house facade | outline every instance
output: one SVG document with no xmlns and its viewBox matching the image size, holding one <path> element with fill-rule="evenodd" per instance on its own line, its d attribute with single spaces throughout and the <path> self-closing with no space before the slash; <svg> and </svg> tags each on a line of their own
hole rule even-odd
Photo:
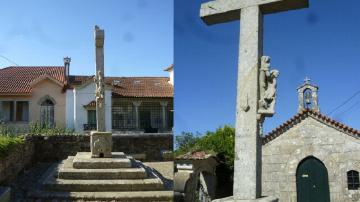
<svg viewBox="0 0 360 202">
<path fill-rule="evenodd" d="M 96 116 L 95 89 L 94 76 L 83 76 L 69 75 L 69 71 L 71 58 L 64 58 L 64 66 L 42 67 L 8 67 L 0 70 L 0 120 L 8 126 L 12 126 L 26 129 L 31 122 L 41 123 L 43 125 L 65 127 L 80 133 L 96 129 Z M 122 133 L 125 132 L 148 133 L 171 132 L 173 125 L 173 84 L 170 77 L 106 77 L 105 104 L 105 108 L 106 130 Z M 172 76 L 173 66 L 166 69 Z"/>
<path fill-rule="evenodd" d="M 65 117 L 66 99 L 65 88 L 66 84 L 65 77 L 65 67 L 8 67 L 0 70 L 0 119 L 5 123 L 14 127 L 27 128 L 29 122 L 38 122 L 44 125 L 57 125 L 63 127 L 65 126 Z"/>
</svg>

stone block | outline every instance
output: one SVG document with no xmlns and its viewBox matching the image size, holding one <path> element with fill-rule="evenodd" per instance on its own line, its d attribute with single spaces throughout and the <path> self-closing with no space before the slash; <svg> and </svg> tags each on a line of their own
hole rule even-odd
<svg viewBox="0 0 360 202">
<path fill-rule="evenodd" d="M 91 131 L 90 145 L 91 153 L 93 158 L 109 158 L 113 155 L 111 154 L 112 148 L 112 134 L 108 132 L 103 132 L 93 131 L 92 133 Z"/>
<path fill-rule="evenodd" d="M 110 158 L 92 158 L 91 156 L 92 154 L 88 152 L 78 152 L 74 158 L 73 161 L 73 167 L 79 169 L 101 169 L 122 168 L 130 168 L 132 165 L 130 158 L 126 158 L 125 154 L 121 152 L 114 152 L 112 153 Z"/>
<path fill-rule="evenodd" d="M 58 175 L 60 179 L 139 179 L 146 178 L 147 174 L 146 170 L 142 167 L 138 166 L 130 168 L 126 168 L 106 169 L 77 169 L 73 167 L 73 161 L 74 157 L 69 157 L 68 159 L 64 161 L 64 163 L 59 170 L 59 174 Z"/>
</svg>

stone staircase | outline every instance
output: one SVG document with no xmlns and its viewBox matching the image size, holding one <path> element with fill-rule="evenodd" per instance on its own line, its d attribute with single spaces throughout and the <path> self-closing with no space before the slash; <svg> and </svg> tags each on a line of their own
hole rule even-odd
<svg viewBox="0 0 360 202">
<path fill-rule="evenodd" d="M 152 169 L 145 166 L 139 161 L 137 161 L 121 152 L 112 152 L 112 158 L 91 158 L 91 153 L 87 152 L 80 152 L 75 156 L 70 156 L 65 160 L 49 169 L 42 179 L 42 187 L 31 193 L 29 197 L 34 200 L 49 201 L 57 200 L 64 201 L 173 201 L 173 191 L 165 188 L 162 180 Z"/>
</svg>

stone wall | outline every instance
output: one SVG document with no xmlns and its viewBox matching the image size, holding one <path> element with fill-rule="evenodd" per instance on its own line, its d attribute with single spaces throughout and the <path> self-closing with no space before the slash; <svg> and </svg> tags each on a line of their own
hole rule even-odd
<svg viewBox="0 0 360 202">
<path fill-rule="evenodd" d="M 26 136 L 27 140 L 34 143 L 35 147 L 35 151 L 34 160 L 38 162 L 58 161 L 66 158 L 70 155 L 74 155 L 78 152 L 86 152 L 90 151 L 90 135 L 60 135 L 58 136 Z M 161 152 L 165 150 L 173 150 L 173 135 L 169 133 L 167 134 L 129 134 L 113 135 L 113 151 L 121 151 L 127 154 L 136 154 L 143 153 L 147 155 L 145 161 L 161 161 L 162 159 Z"/>
<path fill-rule="evenodd" d="M 360 196 L 360 190 L 355 191 L 347 189 L 347 171 L 352 170 L 360 171 L 360 139 L 348 135 L 311 117 L 308 117 L 273 140 L 263 146 L 262 188 L 264 195 L 271 195 L 279 197 L 280 201 L 296 201 L 297 196 L 296 179 L 296 174 L 297 168 L 300 162 L 307 157 L 314 157 L 321 161 L 327 168 L 330 192 L 330 201 L 340 201 L 344 202 L 356 201 L 355 198 Z"/>
<path fill-rule="evenodd" d="M 53 162 L 65 159 L 70 155 L 74 155 L 80 151 L 86 152 L 90 151 L 90 135 L 67 135 L 47 136 L 29 135 L 25 137 L 25 144 L 14 148 L 7 157 L 0 159 L 0 184 L 6 184 L 17 176 L 19 172 L 32 163 L 41 162 Z M 169 133 L 167 134 L 145 134 L 137 135 L 133 134 L 125 135 L 117 135 L 113 136 L 113 151 L 121 151 L 127 154 L 139 154 L 141 153 L 146 155 L 146 159 L 143 161 L 162 161 L 162 151 L 173 150 L 173 135 Z"/>
<path fill-rule="evenodd" d="M 19 172 L 20 172 L 27 166 L 32 162 L 32 159 L 34 151 L 34 146 L 35 145 L 30 142 L 25 142 L 25 144 L 21 145 L 19 145 L 11 150 L 7 156 L 3 158 L 0 158 L 0 183 L 3 184 L 8 184 L 11 180 L 15 179 Z"/>
</svg>

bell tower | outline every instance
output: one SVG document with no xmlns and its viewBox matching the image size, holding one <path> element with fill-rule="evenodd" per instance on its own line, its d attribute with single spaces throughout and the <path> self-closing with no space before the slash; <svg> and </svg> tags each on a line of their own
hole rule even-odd
<svg viewBox="0 0 360 202">
<path fill-rule="evenodd" d="M 318 104 L 318 87 L 310 83 L 310 79 L 306 77 L 303 84 L 297 89 L 298 93 L 298 99 L 299 103 L 298 108 L 298 112 L 301 112 L 302 110 L 309 109 L 319 112 L 320 110 Z"/>
</svg>

